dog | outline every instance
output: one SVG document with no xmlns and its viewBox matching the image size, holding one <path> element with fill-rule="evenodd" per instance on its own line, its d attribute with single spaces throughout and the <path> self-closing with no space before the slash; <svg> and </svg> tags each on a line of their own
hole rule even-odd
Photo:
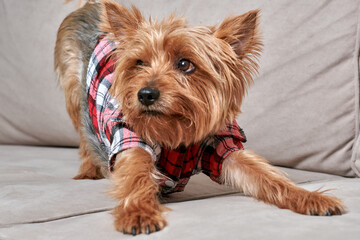
<svg viewBox="0 0 360 240">
<path fill-rule="evenodd" d="M 340 199 L 324 194 L 325 191 L 308 191 L 295 185 L 262 157 L 242 147 L 247 138 L 234 119 L 241 113 L 241 103 L 258 70 L 258 60 L 263 46 L 259 29 L 259 10 L 253 10 L 239 16 L 228 17 L 219 26 L 188 26 L 185 19 L 172 15 L 162 21 L 146 20 L 136 6 L 129 9 L 113 1 L 90 1 L 65 18 L 58 30 L 54 61 L 55 70 L 59 83 L 64 91 L 67 111 L 80 138 L 79 154 L 82 161 L 78 174 L 73 179 L 100 179 L 109 176 L 113 187 L 110 193 L 118 202 L 113 211 L 115 228 L 122 233 L 134 235 L 159 231 L 167 225 L 163 212 L 170 210 L 160 204 L 159 195 L 183 190 L 191 175 L 202 172 L 218 183 L 231 186 L 261 201 L 302 214 L 327 216 L 344 214 L 345 208 Z"/>
</svg>

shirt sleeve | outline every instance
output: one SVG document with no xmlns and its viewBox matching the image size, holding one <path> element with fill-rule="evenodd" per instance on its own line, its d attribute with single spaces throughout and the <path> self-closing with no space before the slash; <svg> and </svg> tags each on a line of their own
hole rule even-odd
<svg viewBox="0 0 360 240">
<path fill-rule="evenodd" d="M 223 160 L 230 155 L 229 154 L 235 151 L 243 150 L 244 148 L 242 143 L 247 141 L 244 133 L 242 129 L 238 125 L 235 120 L 232 124 L 227 125 L 224 129 L 220 130 L 217 134 L 210 138 L 203 150 L 201 161 L 201 168 L 202 172 L 209 176 L 213 181 L 220 183 L 220 177 Z"/>
<path fill-rule="evenodd" d="M 111 170 L 115 162 L 115 156 L 122 151 L 133 148 L 138 147 L 139 147 L 147 151 L 151 156 L 154 161 L 156 161 L 156 157 L 157 155 L 154 148 L 147 144 L 144 140 L 139 137 L 130 129 L 124 124 L 120 123 L 118 123 L 118 124 L 114 126 L 112 131 L 111 148 L 109 156 L 109 166 L 110 170 Z"/>
</svg>

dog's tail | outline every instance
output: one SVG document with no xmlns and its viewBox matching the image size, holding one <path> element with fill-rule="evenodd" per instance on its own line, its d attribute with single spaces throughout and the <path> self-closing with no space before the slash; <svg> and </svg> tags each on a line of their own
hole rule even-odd
<svg viewBox="0 0 360 240">
<path fill-rule="evenodd" d="M 84 2 L 85 2 L 84 0 L 79 0 L 78 4 L 78 8 L 82 7 Z M 85 0 L 87 1 L 86 2 L 93 3 L 99 2 L 102 0 Z M 70 2 L 74 0 L 65 0 L 64 3 L 65 4 L 66 4 Z"/>
</svg>

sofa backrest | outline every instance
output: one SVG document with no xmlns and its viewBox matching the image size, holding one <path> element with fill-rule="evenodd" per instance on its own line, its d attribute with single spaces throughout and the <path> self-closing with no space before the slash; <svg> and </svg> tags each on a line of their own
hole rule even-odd
<svg viewBox="0 0 360 240">
<path fill-rule="evenodd" d="M 132 3 L 139 7 L 145 14 L 162 18 L 174 11 L 189 18 L 189 24 L 219 24 L 223 18 L 230 14 L 239 15 L 251 9 L 261 9 L 261 26 L 265 46 L 260 62 L 260 75 L 256 79 L 245 100 L 238 121 L 248 137 L 248 142 L 245 147 L 254 150 L 264 156 L 274 164 L 307 170 L 323 172 L 346 176 L 360 175 L 359 104 L 359 0 L 329 1 L 325 0 L 307 1 L 280 0 L 276 1 L 258 0 L 212 0 L 184 1 L 156 0 L 150 1 L 134 0 L 121 2 L 128 6 Z M 77 1 L 63 6 L 63 0 L 14 1 L 10 0 L 1 0 L 0 13 L 0 144 L 13 144 L 73 146 L 78 145 L 78 138 L 65 111 L 63 94 L 57 85 L 53 71 L 53 52 L 57 29 L 64 17 L 76 8 Z"/>
</svg>

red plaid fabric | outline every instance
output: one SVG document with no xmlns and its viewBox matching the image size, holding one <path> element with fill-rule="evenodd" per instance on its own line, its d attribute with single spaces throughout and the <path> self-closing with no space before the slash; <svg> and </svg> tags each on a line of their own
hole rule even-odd
<svg viewBox="0 0 360 240">
<path fill-rule="evenodd" d="M 111 171 L 114 161 L 114 156 L 118 153 L 127 149 L 136 147 L 140 147 L 146 150 L 152 156 L 156 167 L 163 176 L 159 181 L 162 193 L 168 193 L 182 191 L 192 175 L 202 172 L 209 176 L 213 180 L 220 183 L 219 179 L 223 160 L 232 152 L 242 150 L 243 146 L 242 143 L 246 142 L 246 138 L 242 130 L 235 121 L 219 132 L 215 135 L 210 137 L 199 143 L 186 147 L 180 147 L 176 149 L 170 149 L 159 146 L 150 146 L 133 132 L 122 119 L 122 114 L 116 101 L 109 93 L 113 78 L 114 63 L 108 56 L 114 49 L 115 43 L 102 38 L 100 38 L 90 59 L 87 73 L 86 86 L 89 115 L 98 138 L 102 147 L 108 156 L 108 163 Z"/>
<path fill-rule="evenodd" d="M 114 49 L 115 43 L 102 38 L 100 38 L 89 61 L 86 82 L 86 88 L 89 114 L 95 131 L 102 147 L 109 157 L 109 167 L 112 167 L 113 163 L 111 161 L 117 153 L 130 148 L 136 147 L 140 147 L 146 150 L 153 156 L 155 156 L 154 150 L 125 125 L 127 124 L 122 120 L 122 114 L 116 101 L 115 98 L 110 95 L 109 90 L 112 84 L 113 80 L 114 61 L 109 56 Z"/>
<path fill-rule="evenodd" d="M 165 183 L 163 186 L 163 192 L 170 191 L 170 192 L 179 191 L 183 191 L 191 176 L 200 172 L 202 172 L 209 176 L 214 181 L 220 183 L 220 176 L 223 160 L 231 153 L 235 151 L 244 150 L 242 142 L 246 142 L 246 138 L 241 128 L 237 124 L 235 120 L 233 123 L 228 125 L 222 130 L 213 136 L 200 143 L 194 144 L 186 148 L 182 147 L 175 149 L 162 148 L 161 154 L 156 163 L 157 168 L 168 177 L 172 179 L 176 183 L 173 188 Z"/>
</svg>

